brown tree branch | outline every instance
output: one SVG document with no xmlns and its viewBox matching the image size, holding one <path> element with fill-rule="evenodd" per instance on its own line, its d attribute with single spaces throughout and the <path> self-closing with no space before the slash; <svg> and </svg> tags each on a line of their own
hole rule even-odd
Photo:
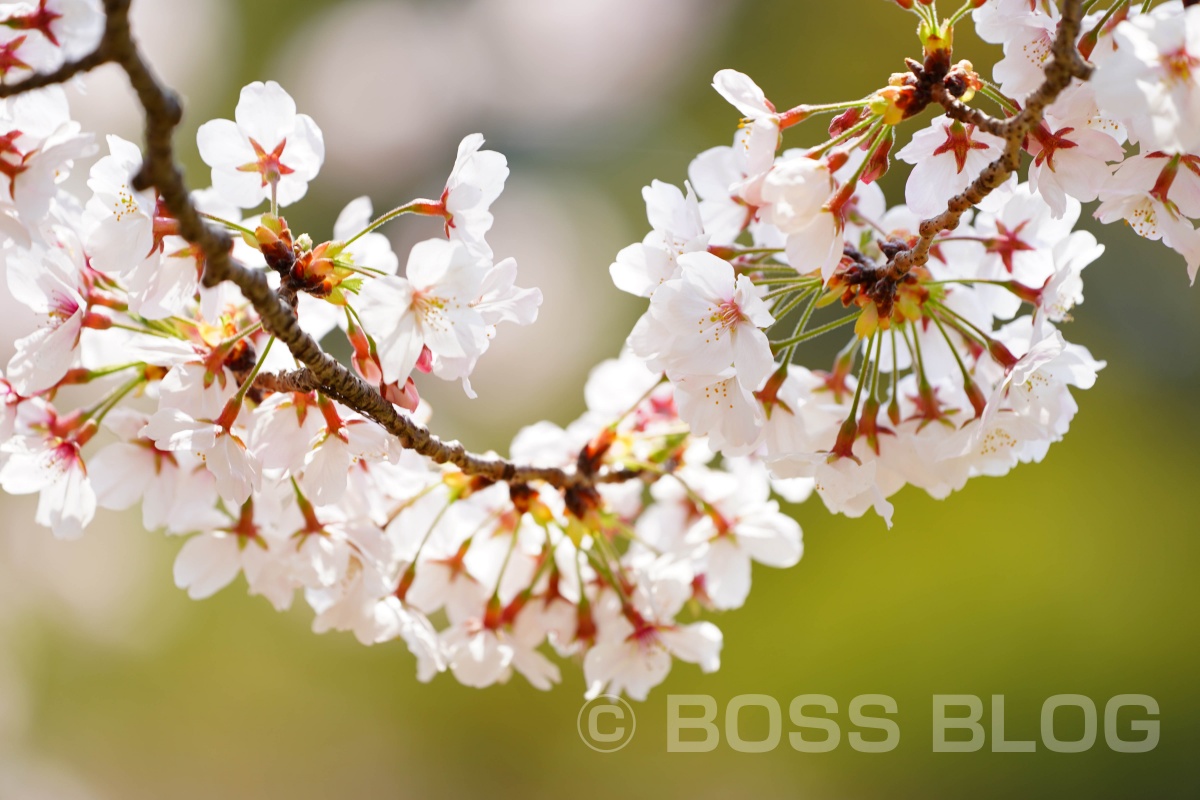
<svg viewBox="0 0 1200 800">
<path fill-rule="evenodd" d="M 1067 88 L 1074 77 L 1085 79 L 1090 76 L 1092 68 L 1082 57 L 1076 45 L 1082 21 L 1082 0 L 1063 0 L 1062 13 L 1050 59 L 1044 70 L 1045 80 L 1026 100 L 1024 108 L 1011 119 L 1000 121 L 972 109 L 948 96 L 943 90 L 937 98 L 950 115 L 1006 139 L 1003 153 L 987 166 L 965 190 L 948 201 L 946 211 L 920 223 L 919 238 L 915 245 L 894 255 L 888 265 L 888 277 L 897 282 L 914 268 L 922 266 L 928 262 L 930 248 L 939 234 L 956 228 L 964 214 L 1005 182 L 1020 167 L 1020 156 L 1026 137 L 1040 124 L 1045 109 Z"/>
<path fill-rule="evenodd" d="M 944 86 L 937 84 L 932 88 L 933 99 L 942 106 L 948 116 L 964 124 L 970 124 L 981 130 L 996 136 L 1002 137 L 1006 135 L 1007 120 L 994 117 L 980 109 L 967 105 L 947 92 Z"/>
<path fill-rule="evenodd" d="M 9 84 L 0 84 L 0 99 L 49 86 L 66 82 L 76 75 L 90 70 L 111 60 L 102 42 L 100 46 L 91 53 L 77 60 L 65 63 L 56 70 L 46 73 L 35 73 L 17 82 Z"/>
<path fill-rule="evenodd" d="M 261 372 L 256 376 L 253 386 L 266 391 L 288 393 L 299 393 L 306 394 L 321 389 L 319 382 L 309 369 L 303 368 L 297 370 L 275 373 Z"/>
</svg>

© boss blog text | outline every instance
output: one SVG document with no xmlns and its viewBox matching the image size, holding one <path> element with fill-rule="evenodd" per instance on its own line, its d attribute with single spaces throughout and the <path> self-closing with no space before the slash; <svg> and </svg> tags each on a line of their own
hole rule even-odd
<svg viewBox="0 0 1200 800">
<path fill-rule="evenodd" d="M 785 741 L 795 752 L 827 753 L 846 746 L 864 754 L 894 751 L 902 741 L 898 702 L 884 693 L 856 695 L 845 706 L 827 694 L 805 694 L 794 697 L 785 708 L 790 725 L 785 729 L 783 704 L 772 696 L 760 694 L 735 695 L 721 708 L 716 699 L 707 695 L 669 695 L 667 703 L 667 751 L 672 752 L 710 752 L 724 744 L 737 752 L 759 753 L 777 750 Z M 991 695 L 986 716 L 984 697 L 967 694 L 936 694 L 931 698 L 932 752 L 964 753 L 988 749 L 992 752 L 1034 752 L 1041 749 L 1059 753 L 1078 753 L 1090 750 L 1101 742 L 1112 752 L 1143 753 L 1156 749 L 1160 738 L 1159 704 L 1146 694 L 1118 694 L 1101 703 L 1081 694 L 1056 694 L 1045 699 L 1039 713 L 1039 738 L 1014 738 L 1006 730 L 1005 695 Z M 764 712 L 767 722 L 765 734 L 761 722 Z"/>
</svg>

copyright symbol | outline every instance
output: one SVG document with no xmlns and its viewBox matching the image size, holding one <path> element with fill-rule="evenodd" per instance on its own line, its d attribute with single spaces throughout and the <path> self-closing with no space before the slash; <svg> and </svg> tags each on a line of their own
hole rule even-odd
<svg viewBox="0 0 1200 800">
<path fill-rule="evenodd" d="M 577 730 L 582 741 L 594 751 L 604 753 L 618 752 L 632 740 L 636 727 L 636 719 L 633 709 L 627 701 L 617 696 L 609 695 L 601 695 L 586 702 L 580 710 L 577 720 Z"/>
</svg>

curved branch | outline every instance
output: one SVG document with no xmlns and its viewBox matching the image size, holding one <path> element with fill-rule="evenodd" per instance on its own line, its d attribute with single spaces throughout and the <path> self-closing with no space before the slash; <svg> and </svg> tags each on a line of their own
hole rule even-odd
<svg viewBox="0 0 1200 800">
<path fill-rule="evenodd" d="M 968 124 L 993 135 L 1003 137 L 1006 133 L 1007 120 L 995 117 L 978 108 L 967 105 L 947 91 L 945 86 L 939 83 L 932 86 L 932 93 L 934 101 L 941 105 L 949 117 L 964 124 Z"/>
<path fill-rule="evenodd" d="M 0 99 L 65 82 L 77 75 L 88 71 L 112 60 L 107 51 L 105 44 L 107 36 L 94 51 L 78 60 L 67 62 L 54 71 L 46 73 L 35 73 L 20 81 L 10 84 L 0 84 Z"/>
</svg>

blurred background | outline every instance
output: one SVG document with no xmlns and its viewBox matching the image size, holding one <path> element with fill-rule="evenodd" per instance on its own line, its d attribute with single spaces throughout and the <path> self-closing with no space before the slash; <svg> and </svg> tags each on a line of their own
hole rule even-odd
<svg viewBox="0 0 1200 800">
<path fill-rule="evenodd" d="M 681 664 L 637 711 L 636 738 L 619 754 L 595 754 L 575 734 L 584 685 L 578 666 L 564 665 L 564 686 L 544 695 L 517 677 L 503 687 L 477 692 L 444 675 L 422 686 L 401 643 L 363 649 L 348 635 L 313 636 L 306 607 L 281 616 L 239 584 L 200 604 L 173 587 L 170 564 L 181 542 L 143 531 L 135 517 L 103 513 L 81 542 L 61 543 L 34 525 L 32 503 L 3 497 L 0 543 L 0 799 L 353 797 L 831 797 L 1200 797 L 1200 668 L 1199 491 L 1200 289 L 1189 289 L 1180 257 L 1114 227 L 1099 234 L 1110 250 L 1088 270 L 1087 301 L 1066 334 L 1109 362 L 1063 443 L 1003 480 L 978 479 L 944 503 L 907 489 L 895 498 L 897 526 L 831 517 L 816 499 L 796 509 L 808 550 L 797 569 L 758 569 L 747 607 L 716 619 L 726 635 L 722 669 L 713 676 Z M 503 330 L 472 380 L 481 398 L 468 402 L 457 386 L 421 387 L 435 405 L 434 429 L 478 448 L 504 449 L 518 427 L 546 417 L 563 425 L 583 410 L 582 381 L 596 361 L 614 355 L 643 304 L 611 287 L 606 269 L 615 252 L 647 231 L 639 189 L 654 177 L 681 185 L 691 156 L 731 139 L 737 115 L 709 86 L 713 72 L 728 65 L 752 75 L 780 107 L 861 97 L 916 52 L 912 17 L 879 0 L 440 0 L 317 2 L 310 0 L 136 0 L 136 28 L 159 71 L 189 100 L 180 142 L 194 186 L 208 181 L 193 147 L 195 127 L 212 117 L 231 117 L 242 84 L 278 79 L 324 130 L 328 155 L 321 177 L 288 216 L 293 228 L 323 239 L 345 202 L 368 193 L 378 209 L 440 191 L 462 135 L 478 130 L 509 159 L 513 174 L 495 210 L 494 250 L 519 259 L 522 285 L 542 287 L 546 301 L 535 327 Z M 721 710 L 734 695 L 761 692 L 786 705 L 798 694 L 821 693 L 838 699 L 843 736 L 851 730 L 845 708 L 856 694 L 881 693 L 897 698 L 901 745 L 889 754 L 859 754 L 844 742 L 831 754 L 799 754 L 783 744 L 766 754 L 665 752 L 669 693 L 712 694 Z M 1006 696 L 1008 738 L 1037 739 L 1040 705 L 1055 693 L 1087 694 L 1100 708 L 1117 693 L 1150 694 L 1161 704 L 1161 742 L 1150 754 L 1113 754 L 1102 739 L 1082 754 L 932 753 L 931 696 L 953 693 Z M 138 117 L 120 75 L 102 70 L 72 91 L 77 114 L 90 128 L 138 138 Z M 419 218 L 389 228 L 398 252 L 436 229 Z M 959 50 L 984 72 L 998 54 L 959 33 Z M 762 709 L 741 716 L 746 740 L 766 735 Z M 1058 734 L 1077 737 L 1079 720 L 1065 711 Z M 903 196 L 899 170 L 884 185 L 893 200 Z"/>
</svg>

